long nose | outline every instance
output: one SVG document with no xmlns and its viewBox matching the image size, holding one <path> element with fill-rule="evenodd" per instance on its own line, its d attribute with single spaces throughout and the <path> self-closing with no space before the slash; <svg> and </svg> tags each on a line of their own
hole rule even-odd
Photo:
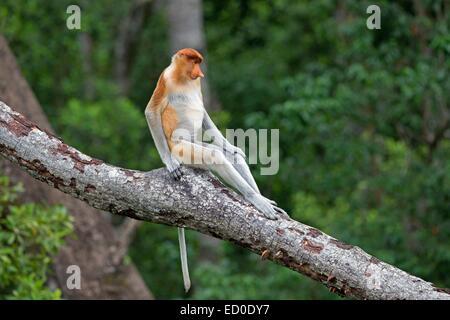
<svg viewBox="0 0 450 320">
<path fill-rule="evenodd" d="M 203 78 L 204 76 L 204 75 L 201 69 L 200 70 L 200 65 L 195 63 L 194 68 L 192 72 L 192 77 L 195 79 L 199 77 Z"/>
</svg>

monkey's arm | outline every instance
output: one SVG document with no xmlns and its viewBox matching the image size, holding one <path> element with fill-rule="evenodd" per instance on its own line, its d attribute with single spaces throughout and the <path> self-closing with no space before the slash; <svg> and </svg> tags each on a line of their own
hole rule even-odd
<svg viewBox="0 0 450 320">
<path fill-rule="evenodd" d="M 152 107 L 148 106 L 145 111 L 145 114 L 150 131 L 156 147 L 160 156 L 162 161 L 173 178 L 178 179 L 181 177 L 180 163 L 172 155 L 169 149 L 167 141 L 163 130 L 161 116 L 161 107 Z"/>
<path fill-rule="evenodd" d="M 232 145 L 222 134 L 205 110 L 202 125 L 203 130 L 207 131 L 208 134 L 212 140 L 212 144 L 216 145 L 222 148 L 227 152 L 231 154 L 238 154 L 245 159 L 246 155 L 241 149 L 237 147 Z"/>
</svg>

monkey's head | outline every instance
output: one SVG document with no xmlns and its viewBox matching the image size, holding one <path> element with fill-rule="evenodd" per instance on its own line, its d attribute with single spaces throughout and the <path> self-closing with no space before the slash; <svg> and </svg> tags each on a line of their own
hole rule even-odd
<svg viewBox="0 0 450 320">
<path fill-rule="evenodd" d="M 204 77 L 203 71 L 199 68 L 203 60 L 203 56 L 196 50 L 191 48 L 185 48 L 178 51 L 172 58 L 172 63 L 174 63 L 176 67 L 177 73 L 180 79 L 188 79 L 195 80 L 200 77 Z"/>
</svg>

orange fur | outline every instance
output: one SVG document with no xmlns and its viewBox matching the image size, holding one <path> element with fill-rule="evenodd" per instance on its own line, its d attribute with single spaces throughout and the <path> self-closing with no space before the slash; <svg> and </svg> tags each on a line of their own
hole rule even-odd
<svg viewBox="0 0 450 320">
<path fill-rule="evenodd" d="M 174 130 L 177 128 L 178 122 L 178 118 L 175 110 L 172 106 L 168 105 L 163 111 L 161 115 L 162 124 L 164 133 L 166 137 L 169 149 L 170 150 L 172 150 L 173 143 L 171 138 Z"/>
<path fill-rule="evenodd" d="M 199 64 L 203 61 L 203 57 L 197 50 L 190 48 L 186 48 L 179 50 L 177 53 L 178 55 L 185 56 L 189 59 L 193 60 L 194 62 Z"/>
<path fill-rule="evenodd" d="M 178 127 L 178 118 L 175 110 L 171 105 L 164 106 L 164 100 L 171 89 L 166 83 L 163 72 L 160 76 L 153 94 L 147 107 L 154 112 L 160 112 L 162 125 L 169 149 L 171 151 L 174 144 L 171 139 L 173 132 Z M 203 60 L 203 56 L 197 51 L 195 49 L 185 48 L 176 53 L 183 58 L 177 59 L 174 70 L 172 74 L 175 83 L 181 83 L 187 80 L 187 71 L 197 77 L 203 76 L 199 65 Z M 194 82 L 199 85 L 200 85 L 200 81 L 198 80 Z"/>
<path fill-rule="evenodd" d="M 166 96 L 166 82 L 164 78 L 164 71 L 160 76 L 157 83 L 156 87 L 150 100 L 150 107 L 153 111 L 154 110 L 161 107 L 161 104 L 163 100 Z"/>
<path fill-rule="evenodd" d="M 205 159 L 209 156 L 209 152 L 205 151 L 203 147 L 194 145 L 185 142 L 181 142 L 173 145 L 172 153 L 181 163 L 190 164 L 194 164 L 205 163 Z"/>
<path fill-rule="evenodd" d="M 183 60 L 179 61 L 177 61 L 176 66 L 172 74 L 172 78 L 174 82 L 174 83 L 181 84 L 188 80 L 186 69 L 188 68 L 187 61 Z"/>
</svg>

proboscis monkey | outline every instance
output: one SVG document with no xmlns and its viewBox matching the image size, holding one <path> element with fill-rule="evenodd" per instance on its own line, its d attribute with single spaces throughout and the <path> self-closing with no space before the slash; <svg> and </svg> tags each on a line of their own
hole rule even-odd
<svg viewBox="0 0 450 320">
<path fill-rule="evenodd" d="M 204 76 L 201 70 L 200 65 L 203 59 L 202 55 L 194 49 L 186 48 L 179 51 L 173 55 L 171 63 L 162 73 L 145 111 L 146 118 L 154 141 L 161 158 L 173 178 L 179 180 L 182 175 L 180 168 L 181 164 L 210 170 L 239 192 L 269 219 L 276 219 L 278 215 L 287 215 L 284 211 L 276 206 L 275 202 L 262 196 L 245 160 L 245 155 L 243 151 L 229 143 L 217 128 L 207 113 L 203 105 L 200 79 Z M 178 228 L 182 269 L 185 291 L 189 290 L 190 286 L 185 239 L 183 228 Z M 213 139 L 211 143 L 202 142 L 202 131 L 206 131 L 208 135 Z"/>
</svg>

